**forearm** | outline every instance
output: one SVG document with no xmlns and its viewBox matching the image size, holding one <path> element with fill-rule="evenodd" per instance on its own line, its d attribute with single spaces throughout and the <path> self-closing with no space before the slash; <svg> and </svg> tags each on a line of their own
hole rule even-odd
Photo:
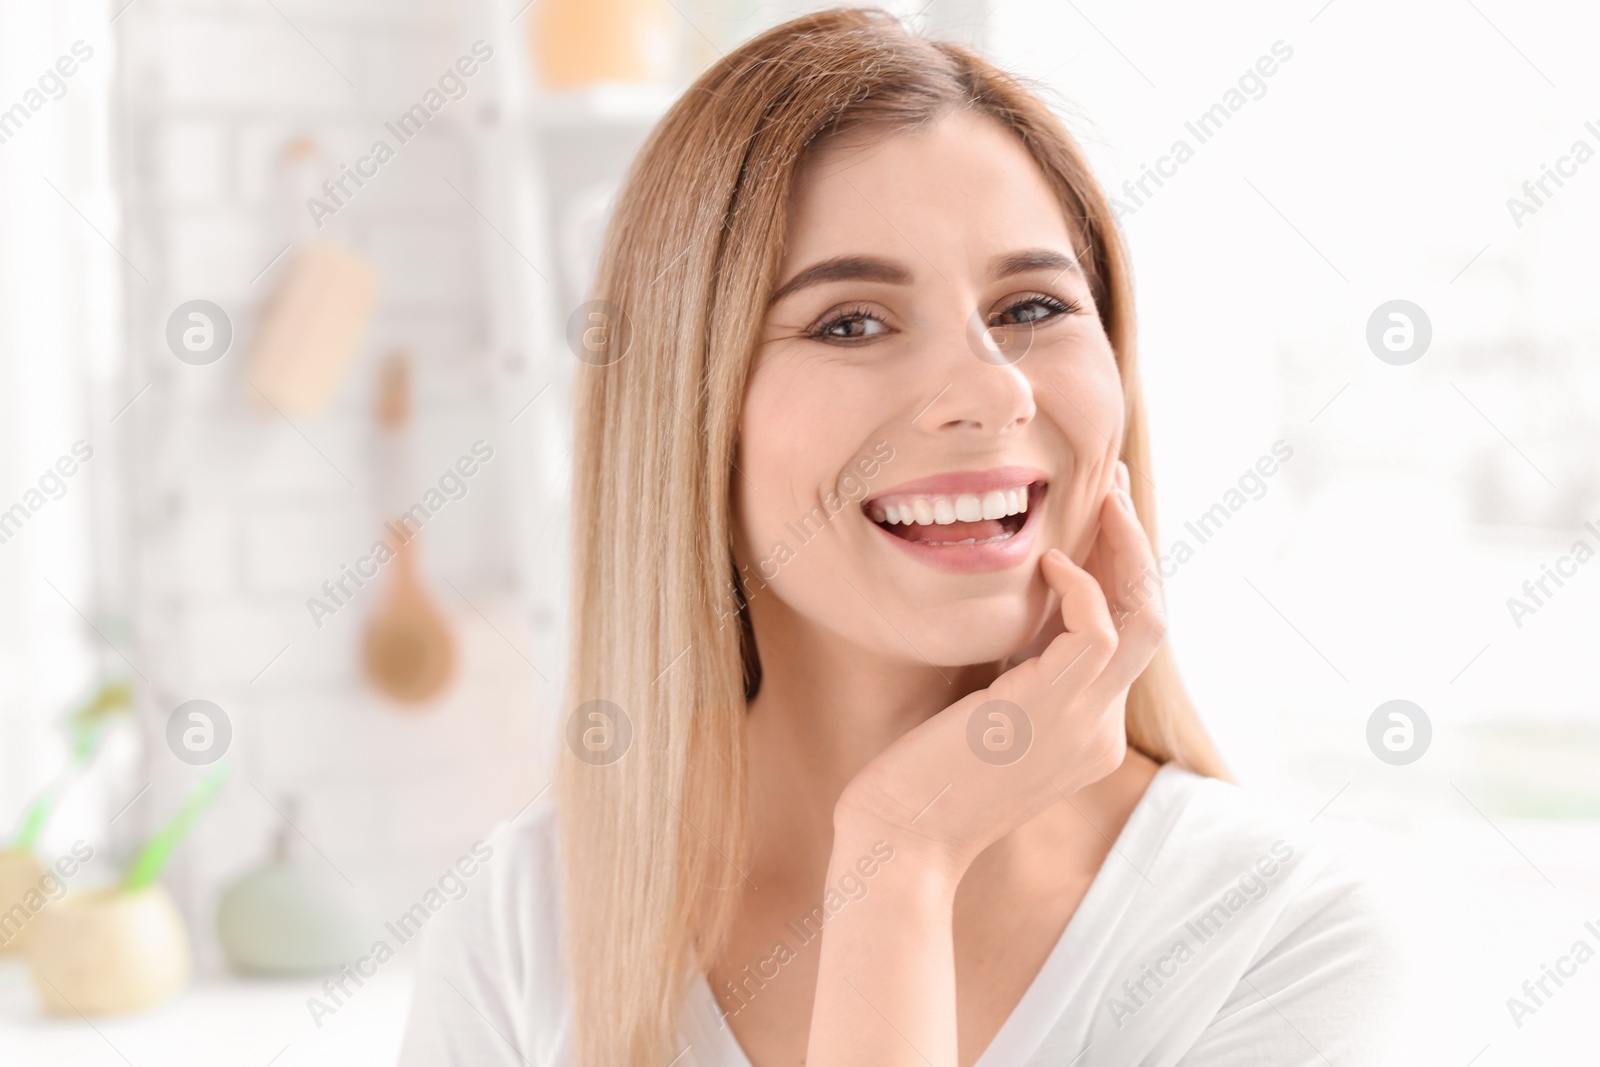
<svg viewBox="0 0 1600 1067">
<path fill-rule="evenodd" d="M 957 1061 L 956 1005 L 951 916 L 956 879 L 910 854 L 899 854 L 871 879 L 866 895 L 841 907 L 824 926 L 806 1062 L 811 1067 L 953 1067 Z M 835 885 L 859 856 L 870 854 L 879 835 L 843 826 L 836 834 L 829 866 L 828 885 Z"/>
</svg>

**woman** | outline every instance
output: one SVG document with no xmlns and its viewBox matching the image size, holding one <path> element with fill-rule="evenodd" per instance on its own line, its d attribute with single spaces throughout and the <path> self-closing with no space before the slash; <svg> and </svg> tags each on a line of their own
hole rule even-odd
<svg viewBox="0 0 1600 1067">
<path fill-rule="evenodd" d="M 1293 819 L 1276 818 L 1231 785 L 1165 654 L 1127 263 L 1105 199 L 1070 136 L 1038 99 L 968 51 L 915 38 L 883 14 L 836 10 L 787 23 L 724 58 L 683 95 L 644 148 L 615 207 L 595 288 L 609 326 L 578 380 L 569 744 L 556 804 L 524 814 L 496 842 L 485 880 L 430 932 L 407 1037 L 407 1063 L 619 1065 L 895 1065 L 1369 1063 L 1377 1053 L 1391 991 L 1389 940 L 1369 892 Z"/>
</svg>

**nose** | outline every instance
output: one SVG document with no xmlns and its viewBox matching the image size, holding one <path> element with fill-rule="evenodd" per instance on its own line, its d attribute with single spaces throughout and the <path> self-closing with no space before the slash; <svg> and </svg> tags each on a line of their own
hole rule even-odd
<svg viewBox="0 0 1600 1067">
<path fill-rule="evenodd" d="M 1015 365 L 985 363 L 964 351 L 954 363 L 946 365 L 945 381 L 934 386 L 936 392 L 913 421 L 914 425 L 925 432 L 941 434 L 966 434 L 997 437 L 1012 435 L 1025 427 L 1033 420 L 1037 409 L 1031 382 Z"/>
</svg>

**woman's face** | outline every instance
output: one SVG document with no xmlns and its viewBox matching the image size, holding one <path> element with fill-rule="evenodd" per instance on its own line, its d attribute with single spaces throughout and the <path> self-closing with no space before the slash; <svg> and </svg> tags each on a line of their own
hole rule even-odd
<svg viewBox="0 0 1600 1067">
<path fill-rule="evenodd" d="M 1014 136 L 988 117 L 958 111 L 920 130 L 828 146 L 814 156 L 799 180 L 779 282 L 745 394 L 735 491 L 738 561 L 756 618 L 783 608 L 873 653 L 942 666 L 1003 660 L 1032 639 L 1054 605 L 1037 563 L 1056 546 L 1080 563 L 1087 557 L 1122 439 L 1123 400 L 1118 371 L 1059 204 L 1043 175 Z"/>
</svg>

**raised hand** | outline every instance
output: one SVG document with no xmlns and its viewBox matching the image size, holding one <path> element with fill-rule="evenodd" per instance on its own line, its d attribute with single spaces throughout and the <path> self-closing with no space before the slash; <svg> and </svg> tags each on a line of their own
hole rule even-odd
<svg viewBox="0 0 1600 1067">
<path fill-rule="evenodd" d="M 879 834 L 957 881 L 968 864 L 991 843 L 1052 804 L 1112 772 L 1122 761 L 1126 750 L 1124 715 L 1127 690 L 1154 656 L 1166 629 L 1160 599 L 1119 596 L 1117 591 L 1137 587 L 1154 569 L 1153 553 L 1128 496 L 1126 468 L 1119 464 L 1117 483 L 1102 504 L 1098 535 L 1085 570 L 1057 549 L 1046 553 L 1040 564 L 1044 578 L 1061 599 L 1059 625 L 1041 634 L 1042 651 L 1010 668 L 985 689 L 970 694 L 903 736 L 860 771 L 840 799 L 834 822 Z"/>
</svg>

